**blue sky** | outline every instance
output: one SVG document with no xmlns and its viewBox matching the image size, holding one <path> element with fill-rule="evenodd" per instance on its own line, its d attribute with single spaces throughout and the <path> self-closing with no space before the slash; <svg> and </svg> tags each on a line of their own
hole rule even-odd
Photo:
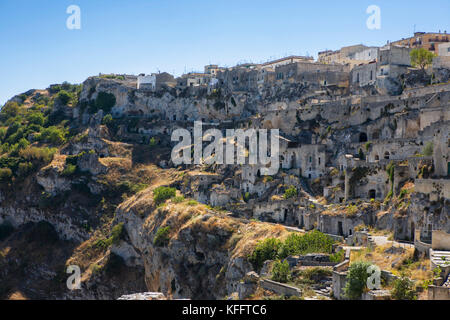
<svg viewBox="0 0 450 320">
<path fill-rule="evenodd" d="M 51 84 L 66 81 L 77 83 L 84 81 L 88 76 L 100 73 L 128 73 L 133 74 L 165 71 L 179 75 L 185 71 L 202 70 L 205 64 L 216 63 L 225 66 L 231 66 L 244 61 L 261 62 L 291 54 L 312 55 L 316 57 L 318 51 L 361 43 L 368 45 L 383 45 L 389 40 L 395 40 L 412 35 L 415 24 L 416 31 L 450 31 L 450 1 L 446 0 L 389 0 L 304 1 L 300 0 L 132 0 L 0 0 L 0 104 L 15 95 L 33 88 L 45 88 Z M 380 30 L 369 30 L 366 26 L 368 5 L 378 5 L 381 9 L 382 26 Z M 67 7 L 74 4 L 81 8 L 81 30 L 66 29 Z"/>
</svg>

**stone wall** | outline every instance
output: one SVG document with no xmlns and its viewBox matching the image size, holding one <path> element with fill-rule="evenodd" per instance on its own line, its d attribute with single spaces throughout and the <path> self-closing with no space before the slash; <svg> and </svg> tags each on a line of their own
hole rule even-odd
<svg viewBox="0 0 450 320">
<path fill-rule="evenodd" d="M 433 286 L 429 286 L 428 289 L 428 300 L 450 300 L 450 288 L 446 287 Z"/>
<path fill-rule="evenodd" d="M 290 296 L 295 296 L 300 297 L 302 294 L 301 290 L 297 288 L 281 283 L 265 279 L 267 280 L 261 280 L 260 282 L 260 286 L 264 289 L 272 291 L 279 295 Z"/>
<path fill-rule="evenodd" d="M 419 193 L 428 194 L 431 196 L 434 194 L 439 198 L 450 199 L 450 180 L 444 179 L 439 180 L 437 179 L 417 179 L 415 182 L 415 192 Z"/>
<path fill-rule="evenodd" d="M 444 231 L 440 230 L 434 230 L 432 236 L 432 248 L 433 250 L 444 251 L 450 251 L 450 234 Z"/>
</svg>

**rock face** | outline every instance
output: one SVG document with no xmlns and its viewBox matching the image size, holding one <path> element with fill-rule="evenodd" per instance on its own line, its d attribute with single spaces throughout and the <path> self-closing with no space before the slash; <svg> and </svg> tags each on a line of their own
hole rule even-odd
<svg viewBox="0 0 450 320">
<path fill-rule="evenodd" d="M 170 204 L 162 208 L 154 208 L 151 197 L 151 192 L 147 189 L 119 207 L 116 213 L 117 222 L 122 222 L 128 234 L 130 244 L 142 259 L 145 269 L 145 279 L 148 290 L 161 292 L 168 297 L 174 298 L 205 299 L 220 299 L 234 292 L 239 291 L 239 283 L 252 268 L 246 257 L 250 248 L 255 242 L 252 238 L 251 234 L 261 226 L 257 223 L 244 224 L 236 219 L 216 216 L 217 214 L 205 212 L 195 207 L 186 206 L 186 204 L 174 205 Z M 170 232 L 166 246 L 157 246 L 154 241 L 157 230 L 164 226 L 170 226 Z M 244 229 L 248 241 L 242 241 L 239 232 L 244 233 Z M 273 230 L 275 234 L 280 231 Z M 125 258 L 130 255 L 125 253 Z"/>
</svg>

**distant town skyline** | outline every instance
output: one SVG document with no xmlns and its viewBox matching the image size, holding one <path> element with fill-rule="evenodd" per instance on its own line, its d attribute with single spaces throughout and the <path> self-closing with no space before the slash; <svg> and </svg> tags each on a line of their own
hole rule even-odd
<svg viewBox="0 0 450 320">
<path fill-rule="evenodd" d="M 0 86 L 0 106 L 15 95 L 31 89 L 43 89 L 54 83 L 68 82 L 80 83 L 90 76 L 101 73 L 136 74 L 163 71 L 179 76 L 186 72 L 203 70 L 204 65 L 212 64 L 227 67 L 246 62 L 260 63 L 291 55 L 309 55 L 317 59 L 318 52 L 358 44 L 377 46 L 412 36 L 414 31 L 433 32 L 450 31 L 448 15 L 450 4 L 449 0 L 422 1 L 352 0 L 341 3 L 326 1 L 316 3 L 294 0 L 282 1 L 277 8 L 269 0 L 225 1 L 136 0 L 131 3 L 125 2 L 100 0 L 58 1 L 45 0 L 41 1 L 0 1 L 0 68 L 2 75 Z M 370 15 L 366 11 L 370 5 L 377 5 L 381 11 L 381 29 L 371 30 L 367 27 L 366 22 Z M 67 10 L 72 4 L 80 8 L 80 29 L 69 30 L 67 20 L 73 15 Z"/>
</svg>

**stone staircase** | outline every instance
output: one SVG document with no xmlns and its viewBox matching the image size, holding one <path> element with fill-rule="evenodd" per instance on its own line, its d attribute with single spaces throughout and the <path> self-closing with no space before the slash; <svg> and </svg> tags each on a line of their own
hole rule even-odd
<svg viewBox="0 0 450 320">
<path fill-rule="evenodd" d="M 370 233 L 367 239 L 367 244 L 368 246 L 373 248 L 374 247 L 376 246 L 376 243 L 372 236 L 371 237 Z"/>
<path fill-rule="evenodd" d="M 446 267 L 450 266 L 450 251 L 438 251 L 432 250 L 431 253 L 430 259 L 433 264 L 440 267 Z"/>
</svg>

